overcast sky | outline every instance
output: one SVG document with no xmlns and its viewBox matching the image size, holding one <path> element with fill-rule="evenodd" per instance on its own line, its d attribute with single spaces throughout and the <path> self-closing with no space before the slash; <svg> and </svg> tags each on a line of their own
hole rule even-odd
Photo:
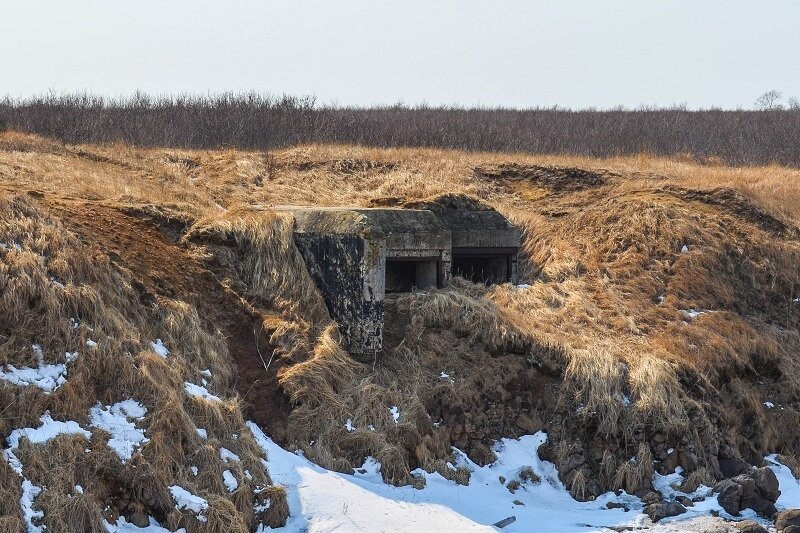
<svg viewBox="0 0 800 533">
<path fill-rule="evenodd" d="M 323 103 L 371 105 L 394 102 L 527 107 L 557 105 L 576 107 L 684 103 L 690 106 L 751 107 L 756 96 L 772 88 L 800 97 L 800 1 L 666 0 L 456 1 L 452 0 L 338 1 L 79 0 L 70 1 L 0 0 L 0 94 L 19 96 L 76 90 L 106 95 L 127 95 L 138 89 L 154 93 L 245 91 L 314 95 Z"/>
</svg>

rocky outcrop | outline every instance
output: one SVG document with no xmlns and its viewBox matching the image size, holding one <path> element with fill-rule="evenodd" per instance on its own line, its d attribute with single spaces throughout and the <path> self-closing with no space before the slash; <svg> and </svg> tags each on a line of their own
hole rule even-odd
<svg viewBox="0 0 800 533">
<path fill-rule="evenodd" d="M 718 502 L 726 512 L 734 516 L 738 516 L 741 510 L 749 508 L 756 512 L 760 516 L 771 519 L 777 512 L 775 504 L 780 493 L 778 486 L 778 481 L 773 471 L 766 466 L 745 474 L 740 474 L 717 484 L 714 488 L 714 492 L 718 493 Z"/>
</svg>

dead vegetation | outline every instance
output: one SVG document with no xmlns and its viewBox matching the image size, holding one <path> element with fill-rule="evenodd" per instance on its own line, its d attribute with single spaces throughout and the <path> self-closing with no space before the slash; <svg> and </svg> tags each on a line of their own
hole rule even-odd
<svg viewBox="0 0 800 533">
<path fill-rule="evenodd" d="M 241 531 L 254 527 L 254 518 L 235 509 L 231 499 L 252 500 L 254 489 L 272 484 L 260 461 L 264 455 L 246 429 L 234 388 L 234 366 L 223 338 L 200 319 L 194 306 L 150 293 L 134 275 L 105 252 L 82 241 L 33 197 L 22 195 L 0 197 L 0 354 L 0 368 L 7 369 L 65 363 L 64 352 L 77 354 L 66 362 L 65 381 L 52 391 L 32 385 L 21 387 L 4 380 L 0 381 L 0 428 L 4 441 L 15 428 L 38 428 L 44 415 L 58 421 L 74 421 L 92 435 L 60 435 L 40 443 L 23 438 L 13 453 L 22 464 L 20 476 L 3 462 L 4 519 L 10 531 L 20 530 L 20 485 L 24 480 L 41 489 L 33 508 L 43 512 L 43 525 L 54 531 L 104 531 L 102 519 L 114 523 L 120 515 L 135 523 L 146 524 L 148 516 L 194 530 L 198 527 L 227 532 L 238 523 Z M 146 417 L 139 423 L 149 441 L 126 462 L 108 445 L 110 434 L 91 425 L 90 410 L 133 399 L 146 407 Z M 208 521 L 202 524 L 190 513 L 176 511 L 168 489 L 175 484 L 210 500 Z M 185 382 L 199 383 L 203 378 L 218 401 L 185 394 Z M 231 496 L 222 484 L 221 470 L 230 468 L 239 481 L 239 492 Z M 223 446 L 241 457 L 235 464 L 223 466 L 219 451 Z M 167 358 L 154 352 L 156 338 L 170 350 Z M 198 428 L 206 430 L 207 438 L 200 437 Z M 211 369 L 206 379 L 199 372 Z"/>
<path fill-rule="evenodd" d="M 11 406 L 0 418 L 2 437 L 17 427 L 35 427 L 46 409 L 58 420 L 76 420 L 86 427 L 88 408 L 134 396 L 147 406 L 148 444 L 142 448 L 138 478 L 102 449 L 103 438 L 91 437 L 111 484 L 98 486 L 90 499 L 64 500 L 85 473 L 79 459 L 61 455 L 70 466 L 36 503 L 48 507 L 48 519 L 88 525 L 105 505 L 127 516 L 144 510 L 173 527 L 200 527 L 171 506 L 164 487 L 175 482 L 209 496 L 209 516 L 250 528 L 257 521 L 281 519 L 251 515 L 256 484 L 270 484 L 267 476 L 228 495 L 222 485 L 218 446 L 234 450 L 255 476 L 257 451 L 242 427 L 243 406 L 267 395 L 277 402 L 259 423 L 277 438 L 329 468 L 350 472 L 371 455 L 381 462 L 384 478 L 391 483 L 418 483 L 410 472 L 419 466 L 463 483 L 469 477 L 450 448 L 455 445 L 480 464 L 493 461 L 492 442 L 545 429 L 550 437 L 542 453 L 557 464 L 563 480 L 577 498 L 590 498 L 608 489 L 647 491 L 654 471 L 683 466 L 691 485 L 717 480 L 745 462 L 757 465 L 766 453 L 779 452 L 791 463 L 800 455 L 799 413 L 800 293 L 800 172 L 779 167 L 735 168 L 653 157 L 596 159 L 309 145 L 275 152 L 149 150 L 122 146 L 67 146 L 11 132 L 0 135 L 0 190 L 9 191 L 0 241 L 22 247 L 0 251 L 2 364 L 36 365 L 30 344 L 40 343 L 48 357 L 79 349 L 66 383 L 50 395 L 0 383 L 1 398 Z M 523 280 L 529 287 L 483 287 L 456 280 L 450 288 L 391 297 L 386 351 L 370 363 L 358 363 L 338 346 L 338 333 L 293 244 L 290 220 L 270 212 L 269 205 L 424 205 L 432 196 L 465 193 L 497 207 L 524 230 Z M 117 234 L 134 219 L 161 236 L 159 257 L 176 256 L 176 273 L 124 251 L 132 245 L 103 240 L 111 255 L 83 242 L 100 226 L 68 204 L 99 217 L 102 205 Z M 212 392 L 225 400 L 216 404 L 184 396 L 183 381 L 198 383 L 203 368 L 213 368 Z M 242 318 L 242 353 L 213 329 L 226 312 Z M 41 446 L 26 450 L 25 475 L 33 480 L 35 464 L 46 469 Z M 147 349 L 152 339 L 161 338 L 173 353 L 167 361 Z M 8 483 L 9 498 L 19 500 L 16 473 L 0 468 Z M 214 278 L 191 292 L 179 279 L 203 280 L 194 267 Z M 210 292 L 229 295 L 204 307 L 198 295 Z M 18 523 L 18 507 L 11 505 L 0 525 Z M 258 380 L 274 384 L 262 394 L 247 396 Z M 68 438 L 47 443 L 69 453 Z M 198 438 L 194 426 L 208 428 L 209 440 Z M 89 336 L 99 344 L 95 351 L 82 348 Z M 80 318 L 78 330 L 70 330 L 69 318 Z M 196 479 L 189 474 L 189 465 L 200 467 Z"/>
</svg>

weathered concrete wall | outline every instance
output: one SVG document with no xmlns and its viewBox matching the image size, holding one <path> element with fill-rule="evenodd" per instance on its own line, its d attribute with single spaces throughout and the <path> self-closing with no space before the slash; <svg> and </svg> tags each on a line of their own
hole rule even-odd
<svg viewBox="0 0 800 533">
<path fill-rule="evenodd" d="M 384 261 L 380 248 L 380 242 L 376 245 L 356 234 L 335 234 L 295 233 L 295 242 L 309 269 L 311 275 L 321 292 L 333 319 L 337 322 L 346 350 L 355 353 L 371 353 L 381 349 L 384 306 L 384 297 L 382 265 Z"/>
</svg>

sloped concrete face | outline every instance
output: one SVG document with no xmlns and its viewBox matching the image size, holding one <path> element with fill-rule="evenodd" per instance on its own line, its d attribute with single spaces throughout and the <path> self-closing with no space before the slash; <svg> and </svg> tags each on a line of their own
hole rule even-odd
<svg viewBox="0 0 800 533">
<path fill-rule="evenodd" d="M 326 234 L 299 232 L 295 234 L 295 242 L 308 267 L 312 278 L 320 290 L 331 315 L 338 324 L 346 349 L 353 353 L 371 353 L 381 349 L 383 318 L 384 280 L 382 264 L 383 254 L 379 246 L 355 234 Z"/>
<path fill-rule="evenodd" d="M 504 282 L 513 278 L 520 233 L 498 213 L 490 209 L 463 214 L 448 211 L 445 215 L 426 209 L 317 208 L 284 206 L 275 209 L 291 212 L 295 220 L 295 242 L 324 298 L 332 318 L 337 322 L 345 347 L 353 354 L 374 354 L 382 349 L 384 302 L 386 292 L 403 292 L 441 287 L 449 283 L 453 272 L 454 256 L 461 257 L 462 270 L 474 281 Z M 481 257 L 468 263 L 463 259 L 465 251 Z M 487 262 L 485 255 L 497 252 Z M 454 241 L 461 245 L 454 249 Z"/>
</svg>

